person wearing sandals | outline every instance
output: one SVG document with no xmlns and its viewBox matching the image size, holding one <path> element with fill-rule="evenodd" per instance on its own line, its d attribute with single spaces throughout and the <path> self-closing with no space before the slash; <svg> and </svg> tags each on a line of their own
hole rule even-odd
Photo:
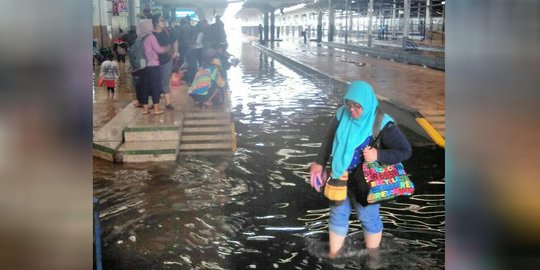
<svg viewBox="0 0 540 270">
<path fill-rule="evenodd" d="M 142 98 L 143 114 L 149 114 L 150 112 L 148 106 L 148 98 L 151 94 L 154 110 L 154 115 L 162 114 L 164 112 L 160 107 L 160 97 L 162 89 L 161 84 L 161 76 L 159 58 L 159 54 L 167 52 L 170 48 L 167 46 L 160 46 L 155 36 L 153 35 L 148 35 L 144 40 L 144 52 L 146 60 L 146 67 L 143 74 L 144 78 L 143 80 L 145 85 L 143 88 Z M 149 32 L 154 29 L 152 20 L 145 20 L 141 20 L 144 30 L 140 30 L 144 32 L 149 28 Z M 160 17 L 158 23 L 163 24 L 163 18 Z"/>
<path fill-rule="evenodd" d="M 335 191 L 343 193 L 338 196 L 326 191 L 330 188 L 325 186 L 325 196 L 330 199 L 329 236 L 329 257 L 334 258 L 338 255 L 348 231 L 351 209 L 356 208 L 356 214 L 362 226 L 366 248 L 371 258 L 378 258 L 380 244 L 382 236 L 383 224 L 379 214 L 380 204 L 374 204 L 364 205 L 361 192 L 355 178 L 350 176 L 354 174 L 364 161 L 370 162 L 377 161 L 386 164 L 394 164 L 408 159 L 412 151 L 409 142 L 389 115 L 383 115 L 381 126 L 381 149 L 372 148 L 369 145 L 373 139 L 373 126 L 378 105 L 378 101 L 371 85 L 364 81 L 356 81 L 351 83 L 344 98 L 345 105 L 339 108 L 327 129 L 326 135 L 321 145 L 317 159 L 310 167 L 311 181 L 312 186 L 319 192 L 326 181 L 323 168 L 331 157 L 331 174 L 327 184 L 336 187 Z M 338 180 L 343 182 L 336 184 Z M 338 197 L 342 199 L 334 200 Z"/>
<path fill-rule="evenodd" d="M 159 54 L 159 58 L 161 79 L 161 86 L 162 92 L 165 98 L 166 104 L 165 108 L 171 110 L 175 108 L 171 105 L 170 86 L 170 81 L 172 73 L 173 65 L 173 59 L 176 59 L 178 56 L 178 46 L 177 39 L 172 31 L 164 25 L 163 18 L 160 14 L 153 14 L 152 17 L 152 21 L 154 28 L 153 34 L 156 38 L 160 46 L 168 46 L 169 50 L 164 53 Z"/>
</svg>

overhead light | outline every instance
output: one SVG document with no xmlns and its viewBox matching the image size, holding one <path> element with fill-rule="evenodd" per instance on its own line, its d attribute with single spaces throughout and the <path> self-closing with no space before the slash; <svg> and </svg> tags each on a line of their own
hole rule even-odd
<svg viewBox="0 0 540 270">
<path fill-rule="evenodd" d="M 445 1 L 443 1 L 440 3 L 444 5 L 445 3 Z"/>
</svg>

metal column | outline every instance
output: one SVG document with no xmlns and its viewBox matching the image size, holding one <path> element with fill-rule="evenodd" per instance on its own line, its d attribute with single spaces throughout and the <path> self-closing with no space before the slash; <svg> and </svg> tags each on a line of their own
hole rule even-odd
<svg viewBox="0 0 540 270">
<path fill-rule="evenodd" d="M 410 20 L 410 0 L 404 0 L 404 20 L 403 39 L 403 45 L 402 45 L 405 50 L 406 47 L 406 42 L 409 36 Z"/>
<path fill-rule="evenodd" d="M 137 10 L 139 7 L 138 1 L 134 0 L 129 0 L 128 4 L 129 16 L 130 27 L 133 28 L 135 28 L 137 24 L 138 20 L 137 15 Z"/>
<path fill-rule="evenodd" d="M 426 38 L 431 38 L 432 27 L 431 10 L 431 0 L 426 0 L 426 7 L 425 28 L 429 31 L 426 31 L 425 36 L 426 34 Z"/>
<path fill-rule="evenodd" d="M 267 9 L 264 9 L 264 40 L 267 41 L 269 40 L 269 13 Z"/>
<path fill-rule="evenodd" d="M 373 0 L 370 0 L 368 6 L 368 47 L 372 47 L 372 25 L 373 7 Z"/>
<path fill-rule="evenodd" d="M 317 31 L 317 42 L 319 45 L 322 41 L 322 20 L 323 14 L 322 10 L 319 10 L 318 14 Z"/>
<path fill-rule="evenodd" d="M 349 43 L 348 42 L 349 22 L 349 4 L 348 6 L 349 0 L 346 0 L 345 3 L 346 4 L 345 9 L 345 44 Z"/>
<path fill-rule="evenodd" d="M 394 37 L 396 34 L 396 4 L 395 0 L 393 1 L 392 18 L 392 23 L 391 25 L 392 29 L 392 33 Z"/>
<path fill-rule="evenodd" d="M 333 42 L 334 38 L 335 24 L 335 11 L 332 5 L 332 0 L 329 0 L 329 21 L 328 36 L 328 40 L 329 42 Z"/>
<path fill-rule="evenodd" d="M 270 37 L 271 41 L 275 41 L 275 10 L 273 9 L 271 9 L 270 22 Z"/>
</svg>

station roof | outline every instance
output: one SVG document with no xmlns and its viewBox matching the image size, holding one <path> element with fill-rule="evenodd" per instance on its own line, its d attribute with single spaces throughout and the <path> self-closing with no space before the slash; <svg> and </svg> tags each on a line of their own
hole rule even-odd
<svg viewBox="0 0 540 270">
<path fill-rule="evenodd" d="M 319 8 L 324 10 L 328 9 L 328 0 L 284 0 L 280 1 L 274 0 L 244 0 L 243 10 L 239 12 L 250 12 L 256 9 L 272 7 L 273 8 L 283 8 L 299 4 L 306 4 L 306 8 Z M 383 9 L 388 10 L 392 8 L 395 1 L 396 8 L 403 8 L 404 4 L 404 0 L 374 0 L 374 10 Z M 356 10 L 360 9 L 361 12 L 366 12 L 368 6 L 369 0 L 348 0 L 350 9 Z M 423 7 L 426 5 L 426 0 L 411 0 L 411 17 L 416 14 L 418 6 Z M 442 8 L 441 7 L 443 0 L 431 0 L 433 8 L 434 14 L 441 13 Z M 346 0 L 331 0 L 335 9 L 340 10 L 344 10 L 346 7 Z M 421 13 L 425 13 L 422 10 Z"/>
<path fill-rule="evenodd" d="M 317 8 L 325 10 L 328 8 L 328 0 L 181 0 L 157 0 L 156 3 L 180 7 L 187 7 L 207 9 L 218 9 L 222 10 L 226 8 L 229 3 L 237 2 L 243 2 L 243 8 L 237 13 L 241 14 L 257 12 L 261 9 L 277 9 L 284 8 L 300 4 L 306 4 L 306 8 Z M 395 3 L 397 8 L 403 8 L 404 0 L 374 0 L 374 9 L 377 10 L 382 8 L 388 10 L 392 8 L 395 1 Z M 355 10 L 360 10 L 361 13 L 366 12 L 369 0 L 349 0 L 349 8 Z M 416 16 L 418 6 L 424 7 L 427 0 L 411 0 L 411 16 Z M 433 10 L 434 14 L 439 14 L 443 11 L 441 7 L 443 0 L 432 0 Z M 331 0 L 335 9 L 340 10 L 345 10 L 346 0 Z"/>
<path fill-rule="evenodd" d="M 186 8 L 190 7 L 195 8 L 204 8 L 202 9 L 214 8 L 225 9 L 230 1 L 224 0 L 157 0 L 156 2 L 159 4 L 174 6 Z"/>
</svg>

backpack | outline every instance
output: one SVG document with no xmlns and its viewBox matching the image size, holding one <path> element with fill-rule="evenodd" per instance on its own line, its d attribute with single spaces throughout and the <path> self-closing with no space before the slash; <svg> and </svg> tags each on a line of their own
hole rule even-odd
<svg viewBox="0 0 540 270">
<path fill-rule="evenodd" d="M 191 86 L 188 91 L 189 94 L 200 95 L 207 95 L 212 83 L 212 80 L 211 75 L 212 75 L 209 70 L 204 68 L 200 68 L 195 75 Z"/>
<path fill-rule="evenodd" d="M 144 40 L 148 35 L 142 38 L 137 38 L 134 44 L 130 47 L 129 48 L 129 58 L 131 66 L 133 71 L 137 71 L 145 68 L 146 66 L 146 59 L 144 51 Z"/>
</svg>

